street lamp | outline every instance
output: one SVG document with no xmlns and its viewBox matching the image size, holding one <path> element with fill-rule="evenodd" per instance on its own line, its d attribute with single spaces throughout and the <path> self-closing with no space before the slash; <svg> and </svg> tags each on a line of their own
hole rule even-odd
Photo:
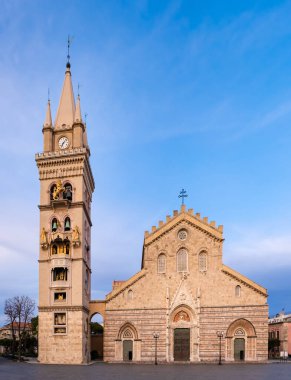
<svg viewBox="0 0 291 380">
<path fill-rule="evenodd" d="M 153 333 L 153 337 L 155 340 L 155 365 L 159 364 L 157 362 L 157 341 L 159 337 L 159 333 Z"/>
<path fill-rule="evenodd" d="M 219 360 L 218 364 L 220 365 L 222 364 L 221 357 L 221 345 L 222 341 L 223 333 L 222 331 L 217 331 L 217 336 L 219 339 Z"/>
</svg>

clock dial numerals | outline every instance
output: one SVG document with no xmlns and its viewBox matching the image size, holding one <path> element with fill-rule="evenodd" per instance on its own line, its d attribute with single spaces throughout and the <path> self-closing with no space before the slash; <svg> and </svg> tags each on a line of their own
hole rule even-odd
<svg viewBox="0 0 291 380">
<path fill-rule="evenodd" d="M 58 143 L 60 148 L 62 149 L 66 149 L 69 145 L 69 141 L 67 137 L 62 137 L 60 138 Z"/>
</svg>

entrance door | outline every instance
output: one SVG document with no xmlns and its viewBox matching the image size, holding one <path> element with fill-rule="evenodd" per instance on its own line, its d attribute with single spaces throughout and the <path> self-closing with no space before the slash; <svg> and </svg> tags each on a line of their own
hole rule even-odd
<svg viewBox="0 0 291 380">
<path fill-rule="evenodd" d="M 234 359 L 239 361 L 240 360 L 244 360 L 245 358 L 245 340 L 242 338 L 236 338 L 234 341 Z"/>
<path fill-rule="evenodd" d="M 133 341 L 131 340 L 123 340 L 123 361 L 131 361 L 133 358 Z"/>
<path fill-rule="evenodd" d="M 189 361 L 190 359 L 190 329 L 188 328 L 178 328 L 174 330 L 174 360 L 177 361 Z"/>
</svg>

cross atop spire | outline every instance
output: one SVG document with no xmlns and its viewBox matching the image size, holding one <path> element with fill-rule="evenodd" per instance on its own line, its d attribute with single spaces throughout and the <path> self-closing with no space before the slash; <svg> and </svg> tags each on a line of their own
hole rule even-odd
<svg viewBox="0 0 291 380">
<path fill-rule="evenodd" d="M 56 118 L 55 123 L 55 129 L 61 128 L 65 125 L 66 126 L 70 126 L 74 123 L 75 109 L 76 109 L 75 105 L 75 101 L 72 84 L 70 66 L 71 68 L 70 61 L 70 47 L 72 40 L 70 36 L 68 38 L 68 50 L 65 77 L 63 88 L 59 104 Z"/>
<path fill-rule="evenodd" d="M 70 50 L 71 40 L 70 35 L 68 35 L 67 48 L 67 62 L 66 67 L 69 68 L 70 68 Z"/>
<path fill-rule="evenodd" d="M 188 197 L 187 193 L 185 189 L 182 189 L 180 192 L 180 196 L 179 194 L 178 198 L 182 198 L 182 205 L 184 205 L 184 198 Z"/>
</svg>

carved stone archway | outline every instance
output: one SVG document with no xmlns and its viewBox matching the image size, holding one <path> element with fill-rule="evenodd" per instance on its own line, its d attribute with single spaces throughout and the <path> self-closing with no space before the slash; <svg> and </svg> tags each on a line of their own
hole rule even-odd
<svg viewBox="0 0 291 380">
<path fill-rule="evenodd" d="M 133 361 L 137 362 L 141 360 L 141 341 L 139 338 L 138 332 L 134 325 L 129 322 L 125 322 L 120 328 L 117 337 L 115 341 L 115 361 Z"/>
<path fill-rule="evenodd" d="M 170 316 L 169 323 L 169 328 L 170 332 L 169 337 L 169 361 L 180 361 L 178 360 L 194 362 L 199 360 L 198 339 L 197 322 L 193 310 L 187 305 L 180 305 L 173 310 Z M 180 348 L 176 347 L 180 345 Z M 180 351 L 180 354 L 177 353 Z"/>
<path fill-rule="evenodd" d="M 257 337 L 255 329 L 252 323 L 245 319 L 241 318 L 234 321 L 230 324 L 227 330 L 226 335 L 226 361 L 244 360 L 247 361 L 256 361 L 256 343 Z M 241 347 L 239 352 L 237 352 L 237 347 Z"/>
</svg>

